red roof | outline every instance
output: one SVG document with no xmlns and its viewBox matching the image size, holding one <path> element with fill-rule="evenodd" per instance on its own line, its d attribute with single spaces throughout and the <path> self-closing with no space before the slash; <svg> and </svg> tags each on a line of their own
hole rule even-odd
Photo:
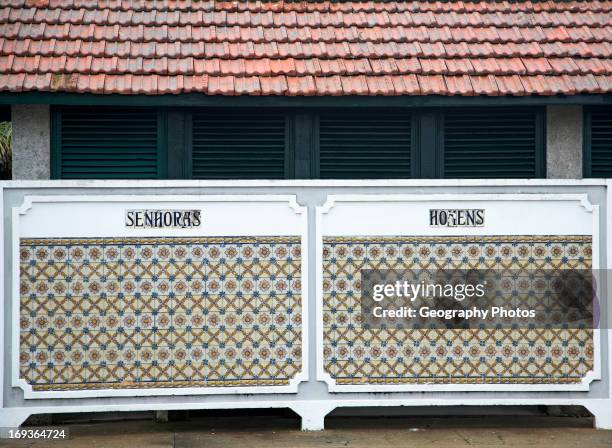
<svg viewBox="0 0 612 448">
<path fill-rule="evenodd" d="M 193 91 L 211 95 L 542 95 L 612 92 L 612 1 L 502 1 L 496 2 L 440 1 L 296 2 L 152 0 L 2 0 L 0 11 L 0 91 L 55 91 L 104 94 L 175 94 Z"/>
</svg>

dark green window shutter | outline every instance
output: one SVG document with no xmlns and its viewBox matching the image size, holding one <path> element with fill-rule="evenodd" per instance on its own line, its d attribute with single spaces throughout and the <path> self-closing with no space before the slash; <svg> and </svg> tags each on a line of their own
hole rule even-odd
<svg viewBox="0 0 612 448">
<path fill-rule="evenodd" d="M 470 109 L 458 108 L 444 113 L 443 178 L 528 178 L 543 177 L 545 173 L 544 160 L 544 118 L 541 110 L 530 108 L 490 108 Z"/>
<path fill-rule="evenodd" d="M 10 122 L 11 120 L 11 107 L 9 106 L 0 106 L 0 122 Z"/>
<path fill-rule="evenodd" d="M 587 112 L 587 120 L 585 128 L 585 140 L 586 144 L 585 161 L 585 175 L 589 177 L 612 177 L 612 106 L 592 107 Z"/>
<path fill-rule="evenodd" d="M 281 112 L 263 109 L 241 110 L 232 111 L 216 110 L 194 111 L 192 117 L 192 178 L 197 179 L 280 179 L 285 177 L 285 150 L 286 146 L 285 129 L 285 117 Z"/>
<path fill-rule="evenodd" d="M 319 176 L 324 179 L 411 178 L 411 116 L 409 112 L 401 111 L 371 109 L 366 111 L 334 110 L 321 112 L 319 126 Z"/>
<path fill-rule="evenodd" d="M 163 126 L 158 126 L 158 114 L 156 110 L 148 108 L 71 107 L 58 110 L 54 118 L 55 137 L 54 146 L 53 174 L 55 178 L 72 179 L 149 179 L 165 177 L 163 159 L 161 153 L 162 146 L 160 134 L 163 130 Z"/>
</svg>

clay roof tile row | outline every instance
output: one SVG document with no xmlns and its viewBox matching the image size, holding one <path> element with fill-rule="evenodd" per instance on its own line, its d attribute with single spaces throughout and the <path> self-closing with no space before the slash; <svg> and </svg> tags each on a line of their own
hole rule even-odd
<svg viewBox="0 0 612 448">
<path fill-rule="evenodd" d="M 308 2 L 263 1 L 111 0 L 4 0 L 0 13 L 0 90 L 18 92 L 30 90 L 157 95 L 196 92 L 214 95 L 546 95 L 612 92 L 612 1 L 375 1 L 351 2 L 314 1 Z"/>
<path fill-rule="evenodd" d="M 612 60 L 592 58 L 579 59 L 565 58 L 550 59 L 542 58 L 511 58 L 507 59 L 491 58 L 426 59 L 420 58 L 398 59 L 391 58 L 373 59 L 362 58 L 358 59 L 271 59 L 267 58 L 255 59 L 186 58 L 176 59 L 166 57 L 156 58 L 93 57 L 89 54 L 78 57 L 60 56 L 17 56 L 10 54 L 0 56 L 0 62 L 6 74 L 67 71 L 79 73 L 138 74 L 195 74 L 247 76 L 292 75 L 304 76 L 361 75 L 428 74 L 457 75 L 508 75 L 517 74 L 570 75 L 583 74 L 606 75 L 612 70 Z"/>
<path fill-rule="evenodd" d="M 387 26 L 470 27 L 527 27 L 536 25 L 542 27 L 567 26 L 580 26 L 603 27 L 609 25 L 610 9 L 598 11 L 574 12 L 527 12 L 523 11 L 511 12 L 485 12 L 471 11 L 462 13 L 452 12 L 361 12 L 355 11 L 339 12 L 277 12 L 270 10 L 263 12 L 228 12 L 219 10 L 187 14 L 183 12 L 173 11 L 173 13 L 150 11 L 142 12 L 106 10 L 98 14 L 85 14 L 83 10 L 64 10 L 57 14 L 56 10 L 50 9 L 48 14 L 37 14 L 32 17 L 23 17 L 13 13 L 13 9 L 8 6 L 0 16 L 0 20 L 6 23 L 80 25 L 104 25 L 168 27 L 187 26 L 210 26 L 229 27 L 234 26 L 293 27 L 358 27 Z"/>
<path fill-rule="evenodd" d="M 83 9 L 87 11 L 95 11 L 99 9 L 107 9 L 125 11 L 146 11 L 150 12 L 163 11 L 178 11 L 182 13 L 200 11 L 222 10 L 227 12 L 236 11 L 264 12 L 269 11 L 289 11 L 304 12 L 321 11 L 359 12 L 388 11 L 429 11 L 440 12 L 444 11 L 465 12 L 471 11 L 488 12 L 531 11 L 537 12 L 550 11 L 564 12 L 593 11 L 609 11 L 611 7 L 609 1 L 592 5 L 580 0 L 559 2 L 553 1 L 499 1 L 493 2 L 455 1 L 451 2 L 439 1 L 422 1 L 416 0 L 400 2 L 375 0 L 348 2 L 324 1 L 312 2 L 276 1 L 271 3 L 264 1 L 232 1 L 200 0 L 196 2 L 188 0 L 157 0 L 153 2 L 146 0 L 5 0 L 6 5 L 23 9 L 43 6 L 54 9 Z"/>
<path fill-rule="evenodd" d="M 317 58 L 395 57 L 449 58 L 472 57 L 496 57 L 501 58 L 524 57 L 535 57 L 560 58 L 565 57 L 588 58 L 594 57 L 605 59 L 612 57 L 612 42 L 589 43 L 583 42 L 572 42 L 484 43 L 398 42 L 336 42 L 330 43 L 307 41 L 309 42 L 208 42 L 204 41 L 192 42 L 168 41 L 169 42 L 108 41 L 54 39 L 43 40 L 3 38 L 0 42 L 0 54 L 29 55 L 73 55 L 149 57 L 216 57 L 230 59 L 250 59 L 263 57 L 274 58 Z"/>
<path fill-rule="evenodd" d="M 588 93 L 606 93 L 612 77 L 591 75 L 583 76 L 569 75 L 546 77 L 542 75 L 528 76 L 489 76 L 394 75 L 372 76 L 271 76 L 265 77 L 253 76 L 245 77 L 200 75 L 192 76 L 174 75 L 148 76 L 144 75 L 36 74 L 21 73 L 6 80 L 12 91 L 32 90 L 77 92 L 103 94 L 142 94 L 159 95 L 163 94 L 197 92 L 213 95 L 293 95 L 297 96 L 320 95 L 460 95 L 464 96 L 485 95 L 548 95 Z"/>
</svg>

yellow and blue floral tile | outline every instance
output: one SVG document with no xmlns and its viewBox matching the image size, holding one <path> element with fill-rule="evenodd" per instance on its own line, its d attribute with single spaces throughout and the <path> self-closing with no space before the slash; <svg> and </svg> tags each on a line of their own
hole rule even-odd
<svg viewBox="0 0 612 448">
<path fill-rule="evenodd" d="M 212 238 L 69 239 L 25 239 L 20 241 L 20 374 L 36 390 L 68 390 L 72 389 L 286 385 L 301 369 L 302 353 L 301 246 L 299 237 L 216 237 Z"/>
<path fill-rule="evenodd" d="M 323 338 L 324 370 L 339 384 L 464 383 L 578 383 L 593 367 L 593 331 L 588 329 L 421 329 L 380 329 L 364 328 L 361 321 L 361 269 L 551 269 L 592 269 L 592 239 L 588 236 L 399 237 L 325 237 L 323 243 Z"/>
</svg>

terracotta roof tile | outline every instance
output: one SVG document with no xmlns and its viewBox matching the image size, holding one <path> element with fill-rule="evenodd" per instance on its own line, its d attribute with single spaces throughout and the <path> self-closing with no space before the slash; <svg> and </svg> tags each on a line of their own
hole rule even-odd
<svg viewBox="0 0 612 448">
<path fill-rule="evenodd" d="M 148 76 L 138 75 L 132 77 L 132 90 L 137 93 L 145 94 L 154 92 L 157 93 L 157 88 L 153 89 L 148 79 L 147 80 Z"/>
<path fill-rule="evenodd" d="M 369 90 L 367 84 L 367 78 L 364 76 L 345 76 L 341 78 L 342 87 L 345 95 L 369 95 Z"/>
<path fill-rule="evenodd" d="M 561 94 L 567 94 L 572 95 L 578 93 L 576 84 L 567 84 L 565 78 L 562 76 L 555 76 L 553 77 L 548 77 L 547 80 L 550 87 L 554 95 Z"/>
<path fill-rule="evenodd" d="M 260 82 L 262 95 L 282 95 L 286 94 L 288 88 L 287 85 L 287 78 L 284 76 L 275 76 L 271 77 L 261 77 Z"/>
<path fill-rule="evenodd" d="M 371 67 L 370 71 L 375 74 L 395 74 L 400 72 L 395 59 L 388 58 L 386 59 L 375 59 L 369 60 L 369 67 Z"/>
<path fill-rule="evenodd" d="M 220 59 L 215 58 L 207 59 L 202 59 L 194 58 L 194 73 L 198 75 L 204 74 L 208 74 L 213 76 L 221 74 L 220 65 Z M 249 71 L 249 73 L 254 73 L 254 71 Z"/>
<path fill-rule="evenodd" d="M 421 72 L 425 74 L 443 74 L 447 72 L 445 60 L 441 59 L 428 59 L 422 58 L 424 59 L 419 59 L 421 67 Z"/>
<path fill-rule="evenodd" d="M 299 76 L 314 75 L 319 75 L 323 74 L 320 64 L 318 59 L 308 59 L 286 60 L 282 61 L 282 70 L 274 70 L 275 66 L 272 60 L 271 63 L 272 69 L 274 73 L 281 73 L 279 72 L 285 73 L 291 75 L 295 73 Z M 274 60 L 275 62 L 279 60 Z"/>
<path fill-rule="evenodd" d="M 553 92 L 549 85 L 547 78 L 541 75 L 534 76 L 521 76 L 520 78 L 523 85 L 526 91 L 534 93 L 540 95 L 552 95 Z"/>
<path fill-rule="evenodd" d="M 164 74 L 168 73 L 168 62 L 167 58 L 148 58 L 143 60 L 143 73 L 148 74 Z"/>
<path fill-rule="evenodd" d="M 453 95 L 457 95 L 468 96 L 474 95 L 474 91 L 472 87 L 470 77 L 467 75 L 463 75 L 461 76 L 446 76 L 445 79 L 447 88 L 449 94 Z"/>
<path fill-rule="evenodd" d="M 603 60 L 594 58 L 588 59 L 584 59 L 578 58 L 571 62 L 577 66 L 578 70 L 573 70 L 567 73 L 575 74 L 582 73 L 586 74 L 591 73 L 597 75 L 602 75 L 608 73 L 612 73 L 612 59 L 603 59 Z"/>
<path fill-rule="evenodd" d="M 422 71 L 421 65 L 419 59 L 415 58 L 404 58 L 400 59 L 395 59 L 395 62 L 398 68 L 401 73 L 418 73 Z"/>
<path fill-rule="evenodd" d="M 23 85 L 25 77 L 25 73 L 20 73 L 6 78 L 9 78 L 6 80 L 7 90 L 13 91 L 15 92 L 19 92 L 23 90 Z"/>
<path fill-rule="evenodd" d="M 416 75 L 404 75 L 402 76 L 392 76 L 390 77 L 393 84 L 396 95 L 419 95 L 421 92 L 419 84 Z"/>
<path fill-rule="evenodd" d="M 387 96 L 395 94 L 395 89 L 394 85 L 390 76 L 369 76 L 366 77 L 368 88 L 370 95 L 381 95 Z"/>
<path fill-rule="evenodd" d="M 235 95 L 234 76 L 221 76 L 219 77 L 208 77 L 208 92 L 212 95 Z"/>
<path fill-rule="evenodd" d="M 430 76 L 422 75 L 417 76 L 420 89 L 422 95 L 444 95 L 449 93 L 446 85 L 444 77 L 439 75 Z"/>
<path fill-rule="evenodd" d="M 505 62 L 500 67 L 503 73 L 523 74 L 526 72 L 526 68 L 521 58 L 509 58 L 503 61 Z"/>
<path fill-rule="evenodd" d="M 287 79 L 288 88 L 287 95 L 298 96 L 308 96 L 316 94 L 316 87 L 313 76 L 301 76 L 297 77 L 289 76 Z"/>
<path fill-rule="evenodd" d="M 500 61 L 496 58 L 475 58 L 471 60 L 471 62 L 473 67 L 476 74 L 480 74 L 484 73 L 491 74 L 499 74 L 503 73 L 502 67 L 499 64 Z"/>
<path fill-rule="evenodd" d="M 235 78 L 235 95 L 261 95 L 261 90 L 259 80 L 259 78 L 255 76 L 248 77 L 239 77 Z"/>
<path fill-rule="evenodd" d="M 570 75 L 563 75 L 563 79 L 566 85 L 576 89 L 576 93 L 599 93 L 600 89 L 599 85 L 593 75 L 578 76 Z"/>
<path fill-rule="evenodd" d="M 475 95 L 481 95 L 494 96 L 499 95 L 499 90 L 497 84 L 495 80 L 495 76 L 491 75 L 484 76 L 470 76 L 470 81 Z"/>
<path fill-rule="evenodd" d="M 132 87 L 132 80 L 133 76 L 129 74 L 127 75 L 121 75 L 116 78 L 116 83 L 117 93 L 124 94 L 133 90 Z"/>
<path fill-rule="evenodd" d="M 348 59 L 344 61 L 344 66 L 346 73 L 350 75 L 357 74 L 375 74 L 368 59 Z"/>
<path fill-rule="evenodd" d="M 222 59 L 219 61 L 220 71 L 223 75 L 245 75 L 245 61 L 242 59 Z M 176 73 L 185 73 L 180 68 Z"/>
<path fill-rule="evenodd" d="M 330 76 L 326 77 L 315 77 L 315 83 L 317 91 L 318 92 L 323 95 L 338 96 L 343 94 L 342 84 L 339 76 Z"/>
<path fill-rule="evenodd" d="M 147 0 L 4 0 L 0 13 L 0 91 L 40 90 L 132 94 L 165 94 L 191 92 L 219 95 L 540 95 L 611 92 L 612 56 L 611 1 L 436 2 L 407 1 L 381 2 L 373 0 L 337 2 L 320 0 L 310 2 L 232 1 L 171 1 L 151 2 Z"/>
<path fill-rule="evenodd" d="M 274 62 L 267 58 L 257 59 L 245 60 L 245 68 L 246 72 L 257 76 L 266 75 L 270 75 L 272 72 L 272 68 L 271 63 Z M 274 60 L 275 64 L 281 61 L 279 60 Z"/>
<path fill-rule="evenodd" d="M 525 95 L 525 89 L 521 82 L 520 77 L 516 75 L 510 76 L 495 76 L 496 81 L 499 91 L 500 95 L 506 95 L 521 96 Z"/>
<path fill-rule="evenodd" d="M 183 76 L 158 76 L 158 94 L 169 94 L 177 92 L 181 92 L 183 89 Z M 204 82 L 200 82 L 200 84 L 203 88 L 197 91 L 203 92 L 207 91 L 206 90 L 207 84 Z"/>
<path fill-rule="evenodd" d="M 607 74 L 609 75 L 601 76 L 596 76 L 595 79 L 598 84 L 600 87 L 599 91 L 602 93 L 609 93 L 612 85 L 612 75 Z"/>
<path fill-rule="evenodd" d="M 470 60 L 468 59 L 446 59 L 445 63 L 448 73 L 452 75 L 456 75 L 470 73 L 476 72 Z"/>
<path fill-rule="evenodd" d="M 531 42 L 535 41 L 537 42 L 541 42 L 545 41 L 547 37 L 543 30 L 542 26 L 535 26 L 531 27 L 524 27 L 516 28 L 522 39 L 521 38 L 520 42 Z M 502 35 L 501 30 L 500 31 L 500 35 Z"/>
<path fill-rule="evenodd" d="M 553 73 L 568 73 L 572 74 L 580 72 L 580 68 L 577 64 L 576 60 L 569 58 L 550 58 L 546 60 L 551 66 L 553 70 Z"/>
<path fill-rule="evenodd" d="M 521 60 L 523 65 L 525 69 L 524 73 L 533 74 L 542 74 L 553 73 L 554 71 L 549 62 L 547 58 L 522 58 Z"/>
</svg>

